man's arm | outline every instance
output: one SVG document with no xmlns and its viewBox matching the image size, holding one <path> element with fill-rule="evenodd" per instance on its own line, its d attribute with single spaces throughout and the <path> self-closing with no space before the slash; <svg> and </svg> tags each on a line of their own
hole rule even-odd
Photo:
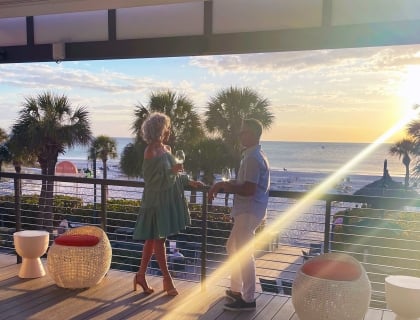
<svg viewBox="0 0 420 320">
<path fill-rule="evenodd" d="M 242 184 L 236 184 L 228 181 L 226 182 L 221 182 L 224 184 L 223 188 L 225 192 L 238 194 L 242 196 L 252 196 L 255 194 L 257 185 L 255 185 L 257 184 L 252 182 L 246 181 Z"/>
<path fill-rule="evenodd" d="M 233 182 L 228 182 L 230 181 L 224 182 L 223 181 L 217 183 L 213 185 L 209 191 L 209 196 L 208 196 L 210 200 L 214 200 L 214 199 L 220 191 L 226 192 L 227 193 L 231 193 L 238 194 L 242 196 L 251 196 L 255 194 L 257 186 L 256 183 L 251 182 L 247 181 L 241 184 L 237 184 Z"/>
</svg>

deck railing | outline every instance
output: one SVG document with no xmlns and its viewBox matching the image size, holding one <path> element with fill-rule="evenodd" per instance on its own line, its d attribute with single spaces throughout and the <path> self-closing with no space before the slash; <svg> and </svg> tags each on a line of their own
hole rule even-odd
<svg viewBox="0 0 420 320">
<path fill-rule="evenodd" d="M 282 227 L 261 244 L 256 256 L 258 282 L 263 282 L 257 289 L 277 293 L 290 294 L 290 288 L 297 270 L 304 261 L 312 255 L 332 251 L 345 252 L 357 258 L 367 270 L 372 286 L 372 306 L 384 307 L 384 278 L 390 274 L 420 275 L 420 238 L 419 199 L 377 198 L 384 208 L 395 208 L 391 210 L 367 208 L 365 204 L 372 202 L 372 197 L 337 194 L 322 194 L 302 212 L 298 212 L 291 224 Z M 112 268 L 136 271 L 141 257 L 142 243 L 131 238 L 144 185 L 141 181 L 95 179 L 82 177 L 58 176 L 46 178 L 54 183 L 53 214 L 47 221 L 38 203 L 43 175 L 0 172 L 0 251 L 13 253 L 13 232 L 21 230 L 46 228 L 50 230 L 52 239 L 69 227 L 74 227 L 85 224 L 93 224 L 102 227 L 107 233 L 113 248 Z M 225 245 L 231 226 L 229 215 L 233 196 L 221 194 L 212 204 L 207 203 L 207 188 L 194 191 L 187 189 L 186 195 L 190 200 L 192 223 L 182 234 L 169 237 L 167 243 L 170 265 L 174 276 L 193 281 L 202 281 L 227 259 Z M 266 225 L 271 224 L 279 217 L 288 213 L 290 208 L 305 196 L 307 192 L 271 191 Z M 177 260 L 170 255 L 176 247 L 186 257 Z M 152 260 L 148 272 L 154 274 L 159 273 L 156 262 Z M 257 231 L 264 232 L 264 225 Z M 228 285 L 228 278 L 223 284 Z"/>
</svg>

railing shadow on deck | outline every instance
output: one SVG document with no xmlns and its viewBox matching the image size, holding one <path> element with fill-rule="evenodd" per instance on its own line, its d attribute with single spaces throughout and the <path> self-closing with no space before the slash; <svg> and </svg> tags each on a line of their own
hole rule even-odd
<svg viewBox="0 0 420 320">
<path fill-rule="evenodd" d="M 420 276 L 420 238 L 419 199 L 400 199 L 387 197 L 372 197 L 341 194 L 324 194 L 318 196 L 317 200 L 297 216 L 292 224 L 275 232 L 256 254 L 257 268 L 257 278 L 273 279 L 286 287 L 293 282 L 295 273 L 304 261 L 305 253 L 314 253 L 311 249 L 321 247 L 321 252 L 344 252 L 356 257 L 366 269 L 373 289 L 371 306 L 384 307 L 384 278 L 390 274 Z M 144 185 L 141 181 L 111 180 L 63 176 L 45 177 L 41 175 L 0 172 L 0 250 L 7 252 L 13 251 L 13 232 L 25 229 L 49 228 L 52 239 L 67 228 L 87 224 L 98 225 L 106 231 L 113 247 L 112 268 L 136 272 L 141 256 L 142 242 L 131 240 Z M 207 188 L 195 192 L 187 188 L 186 195 L 190 200 L 192 223 L 182 234 L 169 237 L 167 241 L 168 255 L 176 248 L 184 255 L 184 262 L 170 263 L 174 276 L 193 281 L 202 281 L 226 259 L 225 245 L 231 226 L 229 214 L 233 197 L 222 195 L 211 204 L 207 204 Z M 306 192 L 281 191 L 270 191 L 270 200 L 265 225 L 270 224 L 306 195 Z M 46 220 L 39 199 L 42 178 L 54 184 L 54 196 L 50 210 L 54 213 Z M 382 209 L 368 208 L 365 204 L 371 202 L 372 198 L 383 203 Z M 153 260 L 147 271 L 153 275 L 159 272 Z M 222 279 L 220 284 L 228 286 L 228 279 Z M 281 290 L 281 294 L 291 294 L 286 290 Z M 265 230 L 263 224 L 257 232 Z"/>
</svg>

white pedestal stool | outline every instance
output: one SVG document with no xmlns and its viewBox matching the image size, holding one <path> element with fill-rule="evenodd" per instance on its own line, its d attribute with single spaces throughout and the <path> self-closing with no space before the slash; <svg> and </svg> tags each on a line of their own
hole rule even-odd
<svg viewBox="0 0 420 320">
<path fill-rule="evenodd" d="M 22 231 L 18 231 L 13 234 L 14 240 L 14 244 L 16 252 L 22 257 L 22 264 L 19 271 L 18 276 L 21 278 L 36 278 L 44 276 L 46 274 L 42 263 L 40 257 L 45 254 L 48 248 L 49 240 L 49 233 L 45 231 L 27 230 Z"/>
</svg>

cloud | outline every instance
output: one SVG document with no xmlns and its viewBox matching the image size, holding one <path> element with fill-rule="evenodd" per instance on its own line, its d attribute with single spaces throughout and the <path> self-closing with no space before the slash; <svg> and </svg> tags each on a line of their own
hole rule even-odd
<svg viewBox="0 0 420 320">
<path fill-rule="evenodd" d="M 171 86 L 171 81 L 160 81 L 147 77 L 139 78 L 122 73 L 105 70 L 104 69 L 91 71 L 87 69 L 83 69 L 81 65 L 77 64 L 69 64 L 66 67 L 64 64 L 44 63 L 37 63 L 33 64 L 20 64 L 0 65 L 0 72 L 3 76 L 0 80 L 0 85 L 15 86 L 23 87 L 40 90 L 50 89 L 56 91 L 66 91 L 78 89 L 86 90 L 87 89 L 104 92 L 120 93 L 135 92 L 141 92 L 145 90 L 153 90 L 164 87 Z"/>
<path fill-rule="evenodd" d="M 127 135 L 133 119 L 134 107 L 138 102 L 147 103 L 149 93 L 164 88 L 174 88 L 173 81 L 168 79 L 160 80 L 154 78 L 148 74 L 142 77 L 125 73 L 112 71 L 107 68 L 91 68 L 88 63 L 64 63 L 60 64 L 50 63 L 33 63 L 31 64 L 10 64 L 0 65 L 0 89 L 2 93 L 0 99 L 0 112 L 2 116 L 0 127 L 8 129 L 17 117 L 20 106 L 24 101 L 25 97 L 32 96 L 45 91 L 51 91 L 57 94 L 63 94 L 68 96 L 73 106 L 86 106 L 90 112 L 92 122 L 99 122 L 93 127 L 108 126 L 109 119 L 122 122 L 126 128 L 120 135 Z M 115 126 L 121 129 L 122 125 Z"/>
<path fill-rule="evenodd" d="M 393 70 L 402 66 L 420 63 L 420 45 L 413 45 L 411 46 L 385 47 L 326 50 L 303 51 L 293 52 L 267 53 L 218 56 L 190 57 L 190 65 L 199 68 L 207 69 L 210 75 L 222 75 L 230 73 L 268 73 L 287 76 L 288 72 L 300 73 L 307 72 L 318 72 L 327 68 L 331 71 L 335 69 L 347 69 L 351 68 L 353 72 L 367 70 Z"/>
</svg>

